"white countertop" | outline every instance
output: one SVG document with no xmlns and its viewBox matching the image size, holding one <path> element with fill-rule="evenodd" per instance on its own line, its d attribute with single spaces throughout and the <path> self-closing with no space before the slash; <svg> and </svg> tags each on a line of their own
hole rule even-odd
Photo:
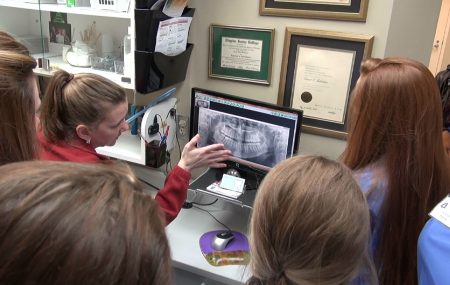
<svg viewBox="0 0 450 285">
<path fill-rule="evenodd" d="M 174 267 L 188 271 L 225 284 L 244 284 L 249 275 L 249 270 L 246 266 L 238 265 L 229 265 L 216 267 L 209 264 L 203 256 L 199 244 L 200 237 L 205 233 L 211 231 L 224 229 L 224 227 L 217 222 L 207 213 L 194 207 L 190 209 L 182 209 L 179 215 L 166 229 L 167 235 L 170 245 L 173 263 Z M 246 234 L 250 210 L 239 206 L 220 201 L 211 206 L 198 206 L 207 210 L 220 221 L 225 224 L 233 230 Z M 215 199 L 209 197 L 210 202 Z M 206 198 L 201 202 L 206 202 Z"/>
<path fill-rule="evenodd" d="M 214 220 L 208 213 L 194 207 L 189 209 L 182 209 L 177 218 L 170 224 L 166 228 L 166 232 L 170 246 L 173 265 L 176 268 L 191 272 L 197 275 L 228 285 L 243 285 L 250 275 L 248 267 L 241 265 L 212 266 L 204 258 L 200 249 L 199 242 L 200 237 L 205 233 L 211 231 L 224 229 L 224 227 Z M 226 225 L 234 231 L 238 231 L 248 236 L 247 232 L 250 212 L 250 208 L 245 208 L 219 199 L 217 202 L 210 206 L 195 206 L 209 211 L 217 219 Z M 165 176 L 161 171 L 138 165 L 131 164 L 138 176 L 158 187 L 163 185 Z M 199 203 L 209 203 L 216 199 L 213 197 L 192 191 L 188 192 L 188 201 L 195 201 Z"/>
</svg>

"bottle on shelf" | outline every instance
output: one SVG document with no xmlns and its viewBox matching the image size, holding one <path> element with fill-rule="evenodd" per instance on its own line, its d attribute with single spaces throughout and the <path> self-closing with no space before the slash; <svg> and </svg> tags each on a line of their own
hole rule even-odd
<svg viewBox="0 0 450 285">
<path fill-rule="evenodd" d="M 125 77 L 131 77 L 132 70 L 133 56 L 131 49 L 131 27 L 128 27 L 128 34 L 124 36 L 123 43 L 124 62 L 124 66 L 123 68 Z"/>
</svg>

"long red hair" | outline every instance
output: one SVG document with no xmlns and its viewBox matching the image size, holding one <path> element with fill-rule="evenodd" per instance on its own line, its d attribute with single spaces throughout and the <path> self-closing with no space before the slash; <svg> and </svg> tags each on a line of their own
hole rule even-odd
<svg viewBox="0 0 450 285">
<path fill-rule="evenodd" d="M 363 64 L 359 81 L 353 90 L 349 116 L 348 144 L 343 154 L 343 162 L 353 170 L 361 169 L 383 158 L 385 162 L 388 182 L 388 186 L 381 214 L 383 221 L 379 246 L 375 254 L 375 261 L 378 268 L 380 284 L 417 284 L 416 271 L 416 253 L 418 236 L 427 219 L 427 215 L 434 205 L 446 195 L 449 182 L 449 168 L 441 138 L 442 114 L 439 92 L 435 79 L 428 69 L 422 63 L 402 58 L 387 58 L 383 60 L 370 60 Z"/>
</svg>

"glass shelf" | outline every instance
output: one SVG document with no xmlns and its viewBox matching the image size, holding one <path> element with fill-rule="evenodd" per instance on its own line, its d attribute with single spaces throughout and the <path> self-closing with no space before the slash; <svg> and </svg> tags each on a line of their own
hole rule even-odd
<svg viewBox="0 0 450 285">
<path fill-rule="evenodd" d="M 62 12 L 64 13 L 73 14 L 105 17 L 114 18 L 118 18 L 131 19 L 132 17 L 131 13 L 125 12 L 120 12 L 108 10 L 97 10 L 90 7 L 68 7 L 62 4 L 43 4 L 27 3 L 21 2 L 17 0 L 0 0 L 0 6 L 16 8 L 23 9 L 34 10 L 38 11 L 40 6 L 40 11 Z"/>
<path fill-rule="evenodd" d="M 121 78 L 125 75 L 115 73 L 113 72 L 105 71 L 94 69 L 87 67 L 76 67 L 62 61 L 62 57 L 58 56 L 56 57 L 52 57 L 48 58 L 50 61 L 51 66 L 58 67 L 56 68 L 62 69 L 70 73 L 76 74 L 79 73 L 92 73 L 100 75 L 116 83 L 125 89 L 134 90 L 134 86 L 132 83 L 122 82 Z M 58 69 L 49 70 L 51 71 L 40 68 L 36 68 L 34 71 L 37 75 L 50 77 Z"/>
</svg>

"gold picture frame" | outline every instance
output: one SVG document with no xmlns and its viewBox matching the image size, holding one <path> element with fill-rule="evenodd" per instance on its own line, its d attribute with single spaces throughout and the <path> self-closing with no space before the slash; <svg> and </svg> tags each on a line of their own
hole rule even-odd
<svg viewBox="0 0 450 285">
<path fill-rule="evenodd" d="M 260 15 L 311 18 L 335 20 L 360 21 L 365 22 L 367 17 L 368 3 L 369 0 L 260 0 L 260 5 L 259 9 Z"/>
<path fill-rule="evenodd" d="M 351 92 L 359 76 L 359 69 L 362 61 L 371 55 L 374 37 L 370 35 L 355 34 L 339 32 L 288 27 L 286 30 L 279 87 L 278 104 L 302 110 L 304 114 L 302 129 L 307 132 L 342 139 L 346 139 L 346 132 L 347 110 L 350 99 Z"/>
</svg>

